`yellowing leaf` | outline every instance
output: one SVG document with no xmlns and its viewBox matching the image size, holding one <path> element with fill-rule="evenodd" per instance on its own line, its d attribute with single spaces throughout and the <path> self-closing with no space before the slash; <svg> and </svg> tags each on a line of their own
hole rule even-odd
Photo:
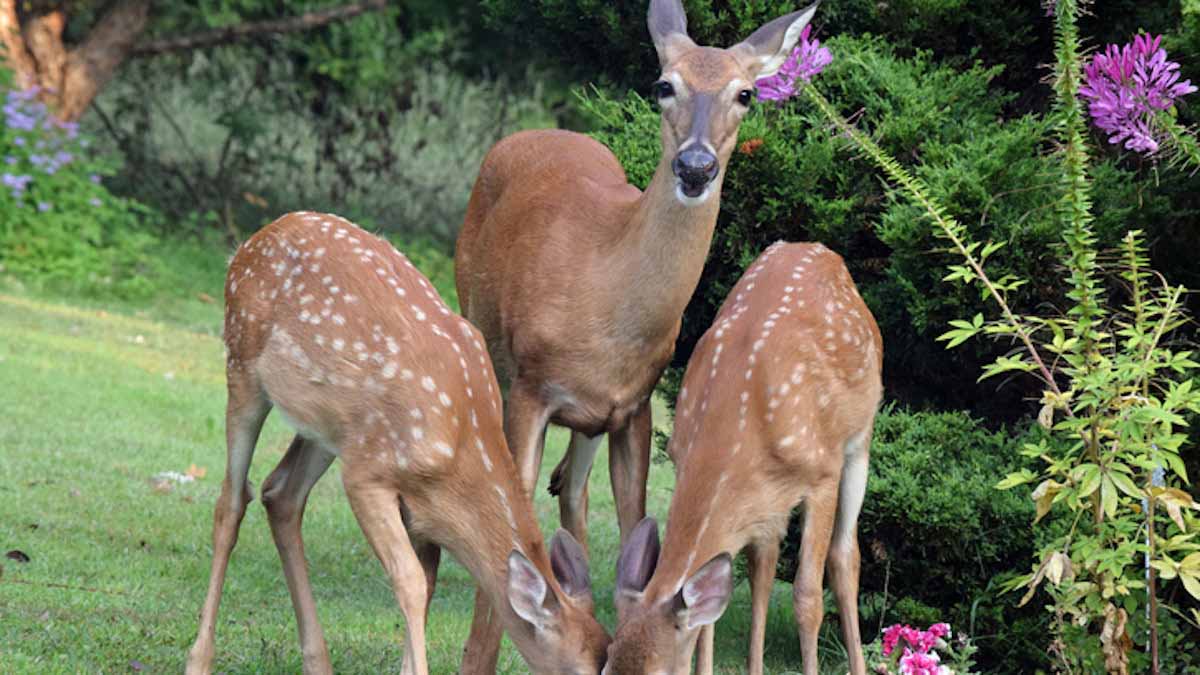
<svg viewBox="0 0 1200 675">
<path fill-rule="evenodd" d="M 1051 508 L 1054 498 L 1063 486 L 1050 478 L 1040 483 L 1031 494 L 1031 498 L 1035 501 L 1036 509 L 1035 523 L 1045 516 Z"/>
<path fill-rule="evenodd" d="M 1200 600 L 1200 580 L 1194 575 L 1181 572 L 1179 576 L 1181 581 L 1188 593 L 1198 600 Z"/>
</svg>

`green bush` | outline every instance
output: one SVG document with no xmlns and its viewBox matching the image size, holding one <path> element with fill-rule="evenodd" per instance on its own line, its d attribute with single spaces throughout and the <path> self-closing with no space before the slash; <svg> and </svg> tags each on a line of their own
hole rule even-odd
<svg viewBox="0 0 1200 675">
<path fill-rule="evenodd" d="M 1011 419 L 1028 409 L 1019 402 L 1031 392 L 1014 385 L 998 392 L 960 374 L 974 372 L 1009 345 L 980 343 L 948 353 L 935 339 L 951 320 L 985 310 L 986 303 L 975 290 L 943 283 L 945 259 L 935 253 L 943 246 L 918 210 L 881 183 L 869 164 L 847 160 L 842 139 L 830 133 L 819 112 L 797 100 L 784 105 L 758 104 L 741 124 L 740 140 L 762 139 L 759 146 L 744 145 L 731 159 L 722 196 L 722 208 L 709 259 L 684 320 L 673 369 L 664 388 L 671 400 L 680 369 L 743 269 L 775 240 L 819 240 L 843 255 L 884 334 L 886 382 L 890 395 L 910 404 L 970 408 L 991 419 Z M 1013 297 L 1018 307 L 1028 309 L 1057 296 L 1061 281 L 1054 264 L 1058 233 L 1051 204 L 1056 197 L 1053 159 L 1047 156 L 1048 124 L 1033 115 L 1004 120 L 1002 111 L 1011 98 L 993 85 L 999 69 L 979 66 L 959 70 L 935 63 L 927 52 L 903 59 L 882 39 L 837 37 L 828 42 L 836 57 L 818 84 L 844 110 L 870 110 L 871 135 L 889 152 L 913 162 L 913 169 L 980 239 L 1006 240 L 1007 247 L 991 259 L 998 271 L 1034 281 Z M 1162 247 L 1171 256 L 1197 243 L 1194 229 L 1172 226 L 1172 203 L 1154 191 L 1145 177 L 1106 160 L 1095 171 L 1098 232 L 1104 242 L 1115 245 L 1125 228 L 1141 228 L 1176 244 Z M 644 187 L 654 169 L 659 155 L 658 114 L 651 104 L 635 93 L 619 100 L 595 89 L 581 102 L 597 124 L 593 135 L 613 149 L 633 182 Z M 1140 197 L 1141 209 L 1129 209 L 1131 196 Z"/>
<path fill-rule="evenodd" d="M 1041 433 L 1037 428 L 1024 434 L 985 429 L 979 420 L 961 412 L 924 413 L 886 407 L 877 417 L 871 452 L 871 473 L 859 523 L 859 539 L 862 550 L 861 583 L 861 617 L 864 639 L 870 642 L 879 627 L 898 622 L 925 625 L 945 620 L 957 631 L 968 631 L 981 649 L 978 658 L 984 672 L 1027 673 L 1045 662 L 1047 616 L 1037 607 L 1015 608 L 1015 597 L 998 594 L 995 579 L 1024 564 L 1036 548 L 1031 523 L 1035 508 L 1027 496 L 994 490 L 995 478 L 1029 463 L 1018 454 L 1022 443 Z M 794 518 L 786 536 L 777 575 L 790 583 L 795 574 L 800 522 Z"/>
<path fill-rule="evenodd" d="M 155 239 L 141 229 L 141 223 L 150 213 L 137 203 L 111 195 L 102 183 L 102 177 L 113 173 L 115 167 L 109 160 L 89 155 L 90 139 L 80 134 L 76 125 L 59 123 L 50 116 L 45 105 L 37 100 L 37 90 L 22 91 L 10 88 L 11 74 L 0 68 L 0 90 L 4 98 L 3 124 L 0 128 L 0 242 L 0 265 L 6 273 L 39 285 L 128 298 L 144 297 L 151 289 L 147 276 L 154 263 L 148 252 Z"/>
</svg>

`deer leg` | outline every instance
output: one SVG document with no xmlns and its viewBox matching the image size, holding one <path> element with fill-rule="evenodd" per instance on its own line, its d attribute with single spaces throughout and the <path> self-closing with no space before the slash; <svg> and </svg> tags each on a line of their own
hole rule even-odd
<svg viewBox="0 0 1200 675">
<path fill-rule="evenodd" d="M 510 388 L 505 406 L 505 436 L 516 463 L 520 479 L 528 497 L 532 501 L 543 453 L 546 429 L 550 412 L 533 387 L 518 381 Z M 496 613 L 482 590 L 477 588 L 472 626 L 464 651 L 460 673 L 464 675 L 483 675 L 495 673 L 503 631 Z"/>
<path fill-rule="evenodd" d="M 551 494 L 557 494 L 559 498 L 560 514 L 560 521 L 563 527 L 568 530 L 583 547 L 588 552 L 587 538 L 588 481 L 596 453 L 602 438 L 600 434 L 590 438 L 579 432 L 573 431 L 568 449 L 563 460 L 552 475 L 550 487 Z"/>
<path fill-rule="evenodd" d="M 804 675 L 818 675 L 818 635 L 823 616 L 823 602 L 822 589 L 824 568 L 829 547 L 836 509 L 837 484 L 833 483 L 815 488 L 805 499 L 803 531 L 798 559 L 798 567 L 793 586 L 793 606 L 799 629 Z"/>
<path fill-rule="evenodd" d="M 645 515 L 646 485 L 648 475 L 652 425 L 650 401 L 646 401 L 625 427 L 609 435 L 610 474 L 622 543 L 624 538 Z"/>
<path fill-rule="evenodd" d="M 696 675 L 713 675 L 714 669 L 714 634 L 715 624 L 710 624 L 702 627 L 699 631 L 695 670 Z"/>
<path fill-rule="evenodd" d="M 400 514 L 399 497 L 393 490 L 373 485 L 365 480 L 360 484 L 354 476 L 347 474 L 344 479 L 347 495 L 356 519 L 390 578 L 394 593 L 404 615 L 406 624 L 406 647 L 401 671 L 407 675 L 428 675 L 425 634 L 425 620 L 427 608 L 427 590 L 426 573 L 409 537 Z"/>
<path fill-rule="evenodd" d="M 230 557 L 237 540 L 239 528 L 248 503 L 253 497 L 247 478 L 249 467 L 261 428 L 270 410 L 270 404 L 242 372 L 230 371 L 226 420 L 227 460 L 226 473 L 214 513 L 213 550 L 209 584 L 201 614 L 197 637 L 189 652 L 186 667 L 187 675 L 206 675 L 210 673 L 214 651 L 215 625 L 224 581 Z"/>
<path fill-rule="evenodd" d="M 302 538 L 302 518 L 311 489 L 331 465 L 335 457 L 312 442 L 296 435 L 283 459 L 263 483 L 262 500 L 267 512 L 272 534 L 281 560 L 296 616 L 305 673 L 333 673 L 324 636 L 316 612 Z"/>
<path fill-rule="evenodd" d="M 764 648 L 766 625 L 772 588 L 774 583 L 776 567 L 779 555 L 779 542 L 775 539 L 755 541 L 747 550 L 749 581 L 751 589 L 752 607 L 749 653 L 747 668 L 749 675 L 764 675 Z"/>
<path fill-rule="evenodd" d="M 869 449 L 869 433 L 865 439 L 848 447 L 841 475 L 837 513 L 827 565 L 841 623 L 844 643 L 848 654 L 851 675 L 866 675 L 866 665 L 862 652 L 857 606 L 860 568 L 860 552 L 857 535 L 857 521 L 865 493 L 868 470 Z"/>
</svg>

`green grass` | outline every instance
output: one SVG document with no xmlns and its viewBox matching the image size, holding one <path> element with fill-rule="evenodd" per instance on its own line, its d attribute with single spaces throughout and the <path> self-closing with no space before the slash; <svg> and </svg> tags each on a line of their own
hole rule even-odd
<svg viewBox="0 0 1200 675">
<path fill-rule="evenodd" d="M 0 561 L 0 673 L 129 672 L 135 660 L 151 672 L 179 672 L 193 636 L 208 575 L 212 510 L 224 469 L 223 418 L 224 394 L 218 306 L 193 302 L 104 309 L 20 294 L 0 296 L 0 550 L 26 552 L 30 562 Z M 403 622 L 384 575 L 348 509 L 336 466 L 314 490 L 304 527 L 318 608 L 337 673 L 398 672 L 401 660 Z M 248 511 L 227 580 L 218 629 L 215 669 L 226 672 L 300 672 L 301 663 L 290 602 L 262 508 L 255 502 Z M 427 628 L 431 668 L 434 673 L 455 673 L 471 618 L 473 585 L 465 570 L 446 557 Z M 604 450 L 591 479 L 593 579 L 601 622 L 613 626 L 612 591 L 618 537 Z M 791 614 L 790 587 L 778 583 L 772 605 L 767 648 L 769 672 L 798 671 L 800 660 Z M 742 672 L 748 626 L 748 590 L 743 581 L 716 634 L 721 672 Z M 274 415 L 263 433 L 250 477 L 257 487 L 281 456 L 291 435 Z M 545 492 L 546 478 L 565 447 L 566 433 L 558 428 L 551 432 L 536 505 L 539 519 L 548 532 L 557 524 L 557 507 Z M 663 522 L 670 498 L 673 467 L 663 462 L 651 468 L 648 509 Z M 208 471 L 200 481 L 165 492 L 156 490 L 149 479 L 160 471 L 186 471 L 192 463 Z M 525 673 L 522 660 L 506 640 L 500 672 Z M 845 672 L 836 645 L 827 639 L 826 671 Z"/>
</svg>

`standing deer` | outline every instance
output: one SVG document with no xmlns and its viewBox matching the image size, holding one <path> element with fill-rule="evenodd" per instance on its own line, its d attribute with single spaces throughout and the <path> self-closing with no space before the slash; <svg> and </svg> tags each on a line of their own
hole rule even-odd
<svg viewBox="0 0 1200 675">
<path fill-rule="evenodd" d="M 803 503 L 803 532 L 793 596 L 806 675 L 818 673 L 817 640 L 823 612 L 822 583 L 826 558 L 853 675 L 864 675 L 857 611 L 859 560 L 856 525 L 866 485 L 870 439 L 881 394 L 881 334 L 839 256 L 819 244 L 775 244 L 766 250 L 736 285 L 690 359 L 678 399 L 670 451 L 678 472 L 661 553 L 655 521 L 646 517 L 628 538 L 617 562 L 618 626 L 605 672 L 612 675 L 688 672 L 698 636 L 697 673 L 712 673 L 712 625 L 724 611 L 732 589 L 731 557 L 746 548 L 752 596 L 752 615 L 748 672 L 762 675 L 765 623 L 781 538 L 793 508 Z"/>
<path fill-rule="evenodd" d="M 464 314 L 483 332 L 500 379 L 507 387 L 505 431 L 525 489 L 532 494 L 541 466 L 546 426 L 552 422 L 572 429 L 570 445 L 550 484 L 559 497 L 561 524 L 586 546 L 587 480 L 603 433 L 608 433 L 610 474 L 622 538 L 644 515 L 651 432 L 650 394 L 673 353 L 683 312 L 702 272 L 719 210 L 721 186 L 740 122 L 754 98 L 754 82 L 778 71 L 816 11 L 816 4 L 770 22 L 728 50 L 697 46 L 687 35 L 686 19 L 680 0 L 651 0 L 647 23 L 663 70 L 652 90 L 662 109 L 661 159 L 644 193 L 628 183 L 622 167 L 610 150 L 585 135 L 559 130 L 523 131 L 501 140 L 484 157 L 456 247 L 456 285 Z M 476 620 L 463 668 L 466 673 L 494 673 L 499 639 L 495 624 L 479 624 L 488 613 L 477 595 Z"/>
<path fill-rule="evenodd" d="M 301 536 L 301 521 L 309 491 L 336 458 L 342 457 L 344 489 L 360 526 L 388 574 L 407 625 L 403 673 L 427 675 L 424 627 L 442 546 L 451 552 L 472 574 L 534 673 L 595 675 L 602 666 L 609 637 L 594 618 L 585 552 L 564 530 L 554 537 L 549 555 L 503 436 L 499 390 L 478 330 L 447 308 L 426 279 L 395 248 L 338 217 L 312 213 L 286 215 L 248 239 L 231 261 L 226 284 L 225 340 L 227 349 L 227 470 L 214 518 L 212 570 L 197 637 L 188 658 L 187 673 L 210 673 L 217 611 L 227 566 L 251 492 L 246 475 L 262 424 L 274 406 L 299 432 L 263 487 L 263 500 L 296 612 L 305 673 L 330 673 L 331 663 L 314 605 Z"/>
</svg>

